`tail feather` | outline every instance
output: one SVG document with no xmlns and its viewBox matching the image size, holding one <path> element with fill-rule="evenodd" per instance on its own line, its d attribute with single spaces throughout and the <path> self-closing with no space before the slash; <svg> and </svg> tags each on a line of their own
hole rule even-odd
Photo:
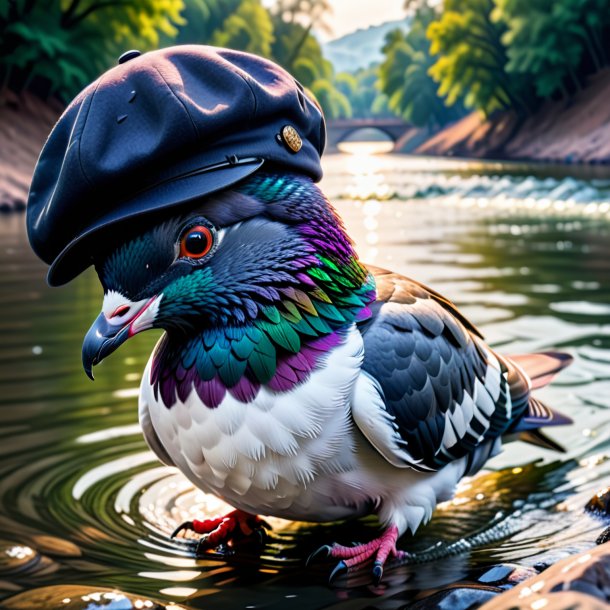
<svg viewBox="0 0 610 610">
<path fill-rule="evenodd" d="M 534 397 L 529 396 L 528 410 L 512 429 L 511 432 L 521 432 L 533 430 L 543 427 L 548 426 L 565 425 L 573 423 L 572 419 L 561 413 L 552 409 Z"/>
<path fill-rule="evenodd" d="M 527 407 L 522 417 L 512 425 L 505 436 L 505 440 L 519 440 L 560 452 L 566 452 L 563 447 L 543 433 L 539 428 L 548 426 L 565 425 L 572 423 L 570 418 L 552 409 L 530 394 L 531 390 L 542 388 L 552 381 L 559 372 L 571 364 L 573 358 L 568 354 L 561 352 L 543 352 L 534 354 L 512 355 L 506 359 L 515 367 L 511 388 L 515 388 L 511 394 L 513 398 L 527 402 Z M 529 390 L 524 386 L 528 380 Z"/>
<path fill-rule="evenodd" d="M 503 438 L 507 442 L 518 440 L 548 449 L 551 449 L 565 454 L 565 449 L 559 444 L 544 434 L 540 429 L 541 427 L 572 424 L 573 420 L 567 416 L 550 408 L 537 399 L 530 396 L 528 406 L 528 410 L 524 415 L 508 432 Z"/>
<path fill-rule="evenodd" d="M 511 355 L 507 357 L 525 372 L 531 382 L 531 389 L 537 389 L 543 387 L 550 383 L 559 372 L 571 364 L 573 357 L 567 353 L 561 352 L 550 351 L 537 353 Z"/>
<path fill-rule="evenodd" d="M 538 429 L 521 432 L 517 435 L 517 439 L 531 444 L 562 453 L 566 452 L 565 448 L 547 436 L 541 431 Z"/>
</svg>

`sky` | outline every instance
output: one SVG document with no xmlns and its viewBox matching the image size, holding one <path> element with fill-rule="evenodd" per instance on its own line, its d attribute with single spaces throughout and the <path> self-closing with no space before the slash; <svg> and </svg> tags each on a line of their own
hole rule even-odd
<svg viewBox="0 0 610 610">
<path fill-rule="evenodd" d="M 404 0 L 329 0 L 334 12 L 327 16 L 327 22 L 332 30 L 330 34 L 323 32 L 318 33 L 320 39 L 327 40 L 338 38 L 355 30 L 393 20 L 405 18 L 405 12 L 403 8 Z M 275 0 L 263 0 L 264 4 L 268 6 L 275 4 Z"/>
</svg>

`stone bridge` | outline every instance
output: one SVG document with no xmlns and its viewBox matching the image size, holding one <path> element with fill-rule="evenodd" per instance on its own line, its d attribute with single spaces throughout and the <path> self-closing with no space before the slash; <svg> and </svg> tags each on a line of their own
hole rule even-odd
<svg viewBox="0 0 610 610">
<path fill-rule="evenodd" d="M 338 144 L 346 139 L 349 135 L 358 130 L 366 128 L 371 128 L 376 129 L 386 134 L 395 143 L 413 127 L 410 124 L 399 118 L 357 118 L 353 119 L 331 119 L 327 121 L 327 152 L 333 152 L 337 150 Z"/>
</svg>

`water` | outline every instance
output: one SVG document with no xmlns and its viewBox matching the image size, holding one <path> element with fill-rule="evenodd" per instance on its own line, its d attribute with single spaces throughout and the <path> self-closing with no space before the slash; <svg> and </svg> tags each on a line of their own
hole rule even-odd
<svg viewBox="0 0 610 610">
<path fill-rule="evenodd" d="M 369 156 L 361 149 L 354 154 L 328 157 L 323 187 L 337 205 L 364 260 L 411 276 L 447 295 L 479 326 L 493 346 L 506 353 L 552 348 L 569 349 L 576 363 L 538 396 L 575 419 L 575 425 L 550 434 L 568 449 L 562 456 L 516 442 L 472 480 L 464 481 L 455 500 L 439 507 L 431 524 L 400 544 L 415 553 L 416 564 L 388 568 L 383 586 L 373 588 L 363 574 L 327 587 L 328 564 L 320 563 L 305 571 L 302 560 L 321 543 L 370 539 L 377 532 L 374 521 L 317 526 L 273 519 L 274 532 L 260 559 L 246 550 L 241 556 L 194 559 L 185 547 L 168 539 L 168 532 L 185 519 L 224 511 L 221 501 L 197 491 L 175 470 L 162 466 L 147 449 L 137 425 L 137 391 L 141 373 L 157 335 L 151 332 L 136 337 L 96 369 L 96 383 L 88 381 L 80 366 L 80 342 L 100 308 L 102 292 L 91 271 L 63 289 L 48 289 L 44 283 L 45 267 L 30 253 L 20 216 L 0 217 L 0 599 L 30 591 L 21 608 L 84 607 L 98 599 L 86 595 L 104 587 L 128 591 L 143 608 L 149 599 L 186 608 L 339 608 L 398 608 L 420 592 L 467 578 L 486 566 L 509 562 L 531 567 L 591 547 L 605 523 L 583 512 L 587 499 L 610 483 L 610 179 L 598 170 L 571 178 L 557 168 L 418 159 L 389 155 Z M 122 608 L 119 602 L 101 598 L 103 607 Z"/>
</svg>

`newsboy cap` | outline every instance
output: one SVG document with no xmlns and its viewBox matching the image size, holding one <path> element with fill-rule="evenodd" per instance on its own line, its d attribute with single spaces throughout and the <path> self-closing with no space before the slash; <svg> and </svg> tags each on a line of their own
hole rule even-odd
<svg viewBox="0 0 610 610">
<path fill-rule="evenodd" d="M 118 64 L 87 87 L 73 100 L 55 125 L 39 157 L 29 192 L 26 223 L 30 242 L 37 255 L 51 266 L 47 277 L 50 286 L 67 283 L 91 264 L 94 246 L 106 233 L 128 219 L 193 201 L 232 185 L 258 170 L 265 163 L 273 163 L 316 180 L 321 178 L 320 158 L 325 144 L 325 124 L 320 108 L 304 93 L 301 85 L 280 66 L 252 54 L 208 46 L 182 45 L 142 54 L 135 51 L 123 55 Z"/>
</svg>

